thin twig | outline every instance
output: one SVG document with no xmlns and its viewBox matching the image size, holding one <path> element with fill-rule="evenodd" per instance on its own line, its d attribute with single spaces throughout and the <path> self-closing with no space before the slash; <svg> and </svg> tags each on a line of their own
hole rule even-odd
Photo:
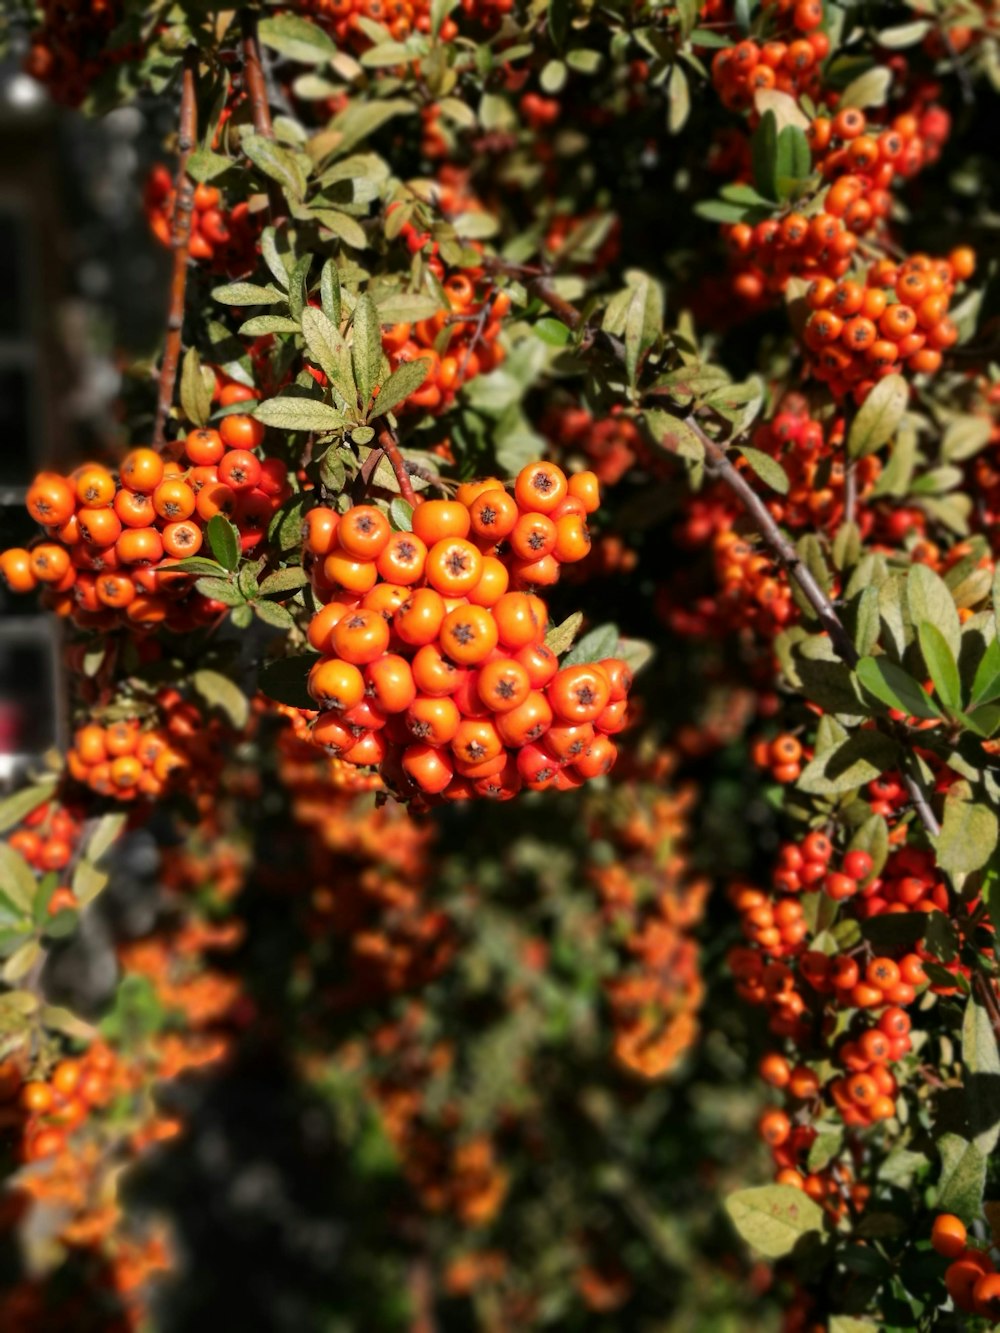
<svg viewBox="0 0 1000 1333">
<path fill-rule="evenodd" d="M 402 496 L 412 507 L 416 507 L 418 499 L 410 480 L 406 462 L 402 456 L 394 433 L 387 424 L 383 423 L 377 434 L 377 444 L 391 464 Z"/>
<path fill-rule="evenodd" d="M 256 11 L 245 8 L 240 14 L 242 37 L 243 67 L 246 86 L 250 101 L 255 132 L 263 138 L 274 139 L 274 134 L 269 102 L 267 82 L 261 60 Z M 272 223 L 280 220 L 285 214 L 283 195 L 277 182 L 269 179 L 267 183 L 267 192 Z"/>
<path fill-rule="evenodd" d="M 179 123 L 178 162 L 175 186 L 175 204 L 171 227 L 173 250 L 173 266 L 164 350 L 161 366 L 156 412 L 152 440 L 153 449 L 160 450 L 164 448 L 166 424 L 173 401 L 179 363 L 185 306 L 188 257 L 193 205 L 194 184 L 187 174 L 187 163 L 197 139 L 197 49 L 191 46 L 184 55 Z"/>
<path fill-rule="evenodd" d="M 705 448 L 706 472 L 719 480 L 734 494 L 753 521 L 758 532 L 776 559 L 796 582 L 830 638 L 839 656 L 852 668 L 859 661 L 859 654 L 830 600 L 789 540 L 784 535 L 762 500 L 728 457 L 724 448 L 709 437 L 693 417 L 688 417 L 685 422 L 698 436 Z"/>
</svg>

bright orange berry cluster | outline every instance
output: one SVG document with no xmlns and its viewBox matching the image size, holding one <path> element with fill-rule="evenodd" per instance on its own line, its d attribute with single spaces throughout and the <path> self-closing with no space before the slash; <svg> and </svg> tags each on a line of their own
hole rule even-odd
<svg viewBox="0 0 1000 1333">
<path fill-rule="evenodd" d="M 261 214 L 251 213 L 246 202 L 241 201 L 227 209 L 217 187 L 201 183 L 194 188 L 188 253 L 191 258 L 209 265 L 216 271 L 234 276 L 247 273 L 253 267 L 256 257 Z M 175 184 L 167 166 L 156 164 L 148 177 L 144 194 L 144 204 L 147 220 L 158 241 L 169 249 L 174 244 L 174 212 L 176 204 Z"/>
<path fill-rule="evenodd" d="M 46 538 L 29 548 L 11 548 L 0 555 L 0 571 L 14 592 L 26 592 L 42 585 L 46 606 L 84 626 L 105 629 L 122 622 L 140 628 L 161 625 L 182 633 L 212 620 L 226 608 L 193 591 L 193 577 L 170 568 L 173 563 L 202 550 L 205 523 L 218 512 L 229 516 L 237 526 L 244 551 L 252 550 L 264 536 L 274 511 L 289 494 L 286 465 L 272 458 L 262 463 L 252 450 L 263 438 L 263 427 L 247 414 L 225 416 L 219 428 L 192 431 L 184 441 L 185 463 L 165 461 L 152 449 L 139 447 L 126 454 L 117 473 L 97 464 L 86 464 L 67 477 L 49 471 L 38 475 L 26 494 L 29 515 L 46 529 Z M 239 441 L 240 447 L 227 447 L 228 440 Z"/>
<path fill-rule="evenodd" d="M 83 819 L 80 813 L 59 801 L 53 800 L 39 805 L 22 820 L 19 827 L 9 835 L 6 841 L 34 869 L 43 873 L 62 870 L 71 863 L 83 826 Z"/>
<path fill-rule="evenodd" d="M 297 12 L 308 14 L 334 38 L 340 47 L 363 51 L 372 45 L 372 39 L 364 27 L 364 20 L 383 25 L 395 41 L 402 41 L 413 31 L 429 34 L 431 27 L 431 5 L 428 0 L 323 0 L 297 0 L 294 7 Z M 445 17 L 438 31 L 442 41 L 451 41 L 458 35 L 458 27 L 452 18 Z M 473 0 L 477 6 L 482 0 Z"/>
<path fill-rule="evenodd" d="M 711 67 L 713 84 L 723 103 L 730 110 L 744 112 L 753 106 L 755 92 L 772 89 L 798 97 L 803 94 L 815 97 L 820 88 L 820 64 L 830 50 L 829 38 L 818 29 L 823 19 L 822 0 L 798 0 L 791 9 L 792 25 L 797 34 L 791 41 L 773 40 L 762 43 L 747 38 L 734 46 L 721 48 L 713 57 Z M 781 4 L 770 6 L 780 10 Z"/>
<path fill-rule="evenodd" d="M 600 503 L 593 473 L 566 475 L 552 463 L 535 463 L 521 470 L 511 494 L 496 478 L 464 485 L 454 501 L 425 501 L 413 511 L 413 531 L 394 532 L 377 506 L 357 505 L 343 515 L 321 507 L 307 514 L 303 544 L 312 561 L 313 587 L 326 604 L 310 624 L 309 641 L 322 655 L 310 670 L 309 691 L 324 712 L 311 729 L 314 742 L 354 764 L 378 767 L 393 790 L 459 800 L 475 795 L 508 797 L 525 785 L 535 789 L 571 787 L 611 768 L 617 752 L 609 737 L 623 728 L 630 675 L 622 662 L 584 663 L 562 668 L 545 642 L 548 608 L 532 589 L 556 583 L 561 564 L 581 560 L 589 548 L 586 518 Z"/>
<path fill-rule="evenodd" d="M 112 1078 L 116 1065 L 115 1053 L 102 1043 L 96 1041 L 80 1059 L 67 1058 L 59 1062 L 46 1080 L 34 1080 L 25 1084 L 21 1093 L 21 1105 L 29 1116 L 24 1130 L 23 1151 L 25 1159 L 30 1162 L 53 1156 L 65 1149 L 67 1136 L 84 1122 L 92 1110 L 106 1105 L 114 1091 Z"/>
<path fill-rule="evenodd" d="M 155 697 L 155 712 L 144 718 L 132 715 L 103 725 L 93 720 L 77 729 L 66 758 L 69 776 L 101 795 L 124 801 L 154 798 L 183 779 L 187 791 L 196 791 L 215 778 L 221 766 L 223 744 L 229 734 L 227 725 L 219 716 L 206 717 L 200 707 L 174 687 L 163 687 Z"/>
<path fill-rule="evenodd" d="M 936 1252 L 950 1261 L 945 1274 L 945 1288 L 959 1311 L 993 1321 L 1000 1319 L 1000 1274 L 989 1249 L 970 1244 L 966 1225 L 956 1215 L 943 1213 L 935 1218 L 931 1233 L 931 1245 Z"/>
<path fill-rule="evenodd" d="M 956 343 L 959 332 L 947 312 L 957 283 L 972 275 L 975 264 L 974 254 L 963 246 L 941 261 L 918 253 L 899 264 L 883 259 L 872 265 L 864 282 L 818 278 L 812 283 L 805 299 L 810 311 L 803 334 L 813 375 L 826 382 L 837 397 L 851 392 L 856 402 L 862 402 L 878 379 L 905 367 L 914 373 L 934 373 L 942 363 L 942 352 Z"/>
</svg>

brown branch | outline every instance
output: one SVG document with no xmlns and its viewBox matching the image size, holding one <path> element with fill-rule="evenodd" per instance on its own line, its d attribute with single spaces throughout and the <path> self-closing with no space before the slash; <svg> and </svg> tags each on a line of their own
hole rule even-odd
<svg viewBox="0 0 1000 1333">
<path fill-rule="evenodd" d="M 245 8 L 240 14 L 242 39 L 243 69 L 247 92 L 250 99 L 254 128 L 257 135 L 267 139 L 274 139 L 274 134 L 266 79 L 260 54 L 256 11 Z M 284 200 L 277 182 L 269 179 L 267 183 L 267 194 L 272 221 L 279 221 L 285 214 Z"/>
<path fill-rule="evenodd" d="M 411 483 L 406 463 L 401 454 L 394 433 L 388 425 L 383 423 L 378 432 L 377 439 L 378 445 L 392 466 L 402 498 L 415 508 L 419 501 Z"/>
<path fill-rule="evenodd" d="M 187 163 L 196 143 L 197 131 L 197 49 L 191 46 L 184 55 L 179 123 L 178 162 L 175 186 L 175 204 L 171 227 L 173 250 L 173 266 L 164 350 L 160 372 L 157 405 L 152 440 L 153 449 L 164 449 L 166 424 L 173 401 L 180 358 L 182 331 L 185 309 L 188 254 L 192 220 L 194 184 L 187 174 Z"/>
<path fill-rule="evenodd" d="M 705 448 L 706 472 L 721 481 L 736 497 L 752 519 L 757 530 L 774 557 L 795 581 L 828 634 L 838 655 L 851 667 L 857 664 L 859 654 L 831 602 L 792 544 L 784 535 L 762 500 L 728 457 L 724 448 L 709 437 L 691 416 L 685 422 L 698 436 Z"/>
</svg>

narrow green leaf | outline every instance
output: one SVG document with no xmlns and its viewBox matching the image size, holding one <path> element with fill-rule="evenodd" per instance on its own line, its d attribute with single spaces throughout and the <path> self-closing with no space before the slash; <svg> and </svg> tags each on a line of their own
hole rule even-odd
<svg viewBox="0 0 1000 1333">
<path fill-rule="evenodd" d="M 371 296 L 365 293 L 359 299 L 355 307 L 353 318 L 352 362 L 358 395 L 363 410 L 367 410 L 374 387 L 378 382 L 382 357 L 381 332 L 379 315 Z"/>
<path fill-rule="evenodd" d="M 866 690 L 889 707 L 900 710 L 907 715 L 927 719 L 940 717 L 940 713 L 922 686 L 903 670 L 884 657 L 865 657 L 859 662 L 855 672 Z"/>
<path fill-rule="evenodd" d="M 875 452 L 892 438 L 899 426 L 905 413 L 909 395 L 909 387 L 903 376 L 895 374 L 878 381 L 869 393 L 853 421 L 848 435 L 847 446 L 849 457 L 860 458 Z"/>
<path fill-rule="evenodd" d="M 430 362 L 424 357 L 400 364 L 388 377 L 380 387 L 368 419 L 372 420 L 391 411 L 421 387 L 430 370 Z"/>
<path fill-rule="evenodd" d="M 239 533 L 234 524 L 222 513 L 211 516 L 205 528 L 205 535 L 212 553 L 225 570 L 234 571 L 239 563 L 241 546 Z"/>
<path fill-rule="evenodd" d="M 230 679 L 218 672 L 205 668 L 195 671 L 191 679 L 195 690 L 209 706 L 217 708 L 224 713 L 234 728 L 240 731 L 244 728 L 249 717 L 249 700 L 242 690 Z"/>
<path fill-rule="evenodd" d="M 57 780 L 54 778 L 34 784 L 21 790 L 0 801 L 0 833 L 4 833 L 18 824 L 29 814 L 45 801 L 51 797 Z"/>
<path fill-rule="evenodd" d="M 400 496 L 395 496 L 391 502 L 389 508 L 389 518 L 395 530 L 400 531 L 412 531 L 412 525 L 413 507 Z"/>
<path fill-rule="evenodd" d="M 918 637 L 923 658 L 938 695 L 947 709 L 961 709 L 961 684 L 958 665 L 945 638 L 934 624 L 924 621 L 918 625 Z"/>
<path fill-rule="evenodd" d="M 322 309 L 328 320 L 339 330 L 342 306 L 341 291 L 339 272 L 335 260 L 331 258 L 324 263 L 321 273 L 320 292 Z"/>
<path fill-rule="evenodd" d="M 789 480 L 783 468 L 774 458 L 760 450 L 749 446 L 737 445 L 738 449 L 756 475 L 771 489 L 781 494 L 787 494 L 789 490 Z"/>
<path fill-rule="evenodd" d="M 327 434 L 344 427 L 345 421 L 343 414 L 333 407 L 314 399 L 289 394 L 266 400 L 258 405 L 253 414 L 256 419 L 275 428 L 292 431 L 304 431 Z"/>
</svg>

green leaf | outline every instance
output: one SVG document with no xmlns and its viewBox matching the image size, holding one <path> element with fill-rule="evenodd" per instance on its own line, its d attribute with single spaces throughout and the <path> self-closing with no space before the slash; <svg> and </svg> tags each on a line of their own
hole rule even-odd
<svg viewBox="0 0 1000 1333">
<path fill-rule="evenodd" d="M 338 329 L 341 321 L 342 303 L 339 273 L 335 260 L 331 259 L 326 259 L 321 272 L 320 290 L 322 311 L 330 322 Z"/>
<path fill-rule="evenodd" d="M 804 769 L 798 781 L 800 790 L 819 795 L 838 795 L 861 787 L 898 763 L 899 753 L 896 743 L 881 733 L 870 729 L 854 733 L 838 746 L 815 757 Z"/>
<path fill-rule="evenodd" d="M 651 643 L 645 640 L 635 638 L 620 636 L 615 656 L 625 662 L 634 677 L 642 670 L 652 662 L 656 655 L 656 647 Z"/>
<path fill-rule="evenodd" d="M 892 438 L 899 426 L 905 413 L 909 396 L 909 387 L 902 375 L 894 374 L 879 380 L 868 394 L 854 419 L 848 435 L 847 446 L 849 457 L 858 458 L 874 453 Z"/>
<path fill-rule="evenodd" d="M 777 201 L 779 197 L 777 189 L 777 154 L 778 132 L 777 119 L 773 110 L 767 110 L 763 114 L 751 140 L 751 161 L 753 182 L 759 193 L 769 200 Z"/>
<path fill-rule="evenodd" d="M 302 331 L 310 356 L 325 373 L 345 404 L 348 414 L 354 414 L 358 408 L 358 391 L 351 363 L 351 354 L 337 325 L 321 310 L 308 306 L 303 309 L 301 317 Z"/>
<path fill-rule="evenodd" d="M 180 560 L 175 563 L 169 563 L 166 567 L 173 572 L 187 573 L 196 576 L 218 577 L 224 575 L 225 569 L 217 562 L 204 557 L 195 556 Z"/>
<path fill-rule="evenodd" d="M 197 580 L 195 586 L 204 596 L 223 603 L 231 607 L 241 607 L 244 602 L 243 594 L 235 584 L 228 580 L 205 577 Z"/>
<path fill-rule="evenodd" d="M 430 362 L 425 358 L 419 358 L 402 364 L 389 375 L 380 388 L 368 419 L 372 420 L 387 413 L 392 410 L 420 388 L 430 371 Z"/>
<path fill-rule="evenodd" d="M 558 656 L 568 651 L 572 645 L 583 623 L 584 617 L 582 611 L 576 611 L 559 625 L 549 631 L 545 639 L 545 645 Z"/>
<path fill-rule="evenodd" d="M 787 494 L 789 489 L 789 480 L 784 470 L 774 458 L 760 450 L 749 446 L 739 445 L 738 449 L 756 475 L 771 489 L 781 494 Z"/>
<path fill-rule="evenodd" d="M 810 145 L 803 130 L 796 125 L 787 125 L 778 133 L 775 157 L 775 185 L 780 198 L 787 199 L 799 192 L 812 173 L 812 159 Z"/>
<path fill-rule="evenodd" d="M 293 627 L 295 622 L 293 617 L 286 607 L 277 603 L 268 601 L 260 601 L 253 604 L 253 613 L 266 624 L 279 629 L 289 629 Z"/>
<path fill-rule="evenodd" d="M 335 235 L 348 246 L 357 249 L 364 249 L 369 245 L 368 237 L 364 229 L 356 219 L 337 209 L 314 209 L 312 214 L 322 226 Z"/>
<path fill-rule="evenodd" d="M 550 316 L 545 316 L 535 321 L 533 328 L 535 335 L 548 345 L 559 347 L 567 345 L 572 337 L 572 332 L 562 321 Z"/>
<path fill-rule="evenodd" d="M 36 878 L 24 857 L 8 843 L 0 841 L 0 890 L 16 909 L 26 915 L 30 916 L 36 889 Z"/>
<path fill-rule="evenodd" d="M 4 981 L 9 984 L 16 982 L 26 975 L 41 956 L 42 948 L 39 942 L 31 938 L 10 956 L 4 966 L 1 974 Z"/>
<path fill-rule="evenodd" d="M 730 1195 L 725 1202 L 725 1208 L 740 1236 L 766 1258 L 777 1259 L 790 1254 L 803 1237 L 822 1231 L 824 1217 L 822 1209 L 800 1189 L 787 1185 L 769 1185 L 742 1190 Z"/>
<path fill-rule="evenodd" d="M 198 669 L 191 678 L 194 688 L 210 707 L 216 707 L 225 714 L 234 728 L 240 731 L 244 728 L 249 717 L 249 701 L 244 693 L 232 680 L 218 672 L 208 669 Z"/>
<path fill-rule="evenodd" d="M 256 134 L 248 134 L 244 132 L 239 140 L 241 148 L 262 173 L 276 182 L 290 201 L 301 201 L 305 194 L 307 182 L 306 168 L 299 154 L 281 146 L 273 139 Z"/>
<path fill-rule="evenodd" d="M 918 636 L 923 659 L 942 703 L 949 709 L 961 709 L 961 684 L 958 666 L 946 640 L 936 626 L 926 621 L 918 625 Z"/>
<path fill-rule="evenodd" d="M 405 293 L 395 292 L 379 298 L 377 302 L 377 310 L 382 324 L 414 322 L 433 317 L 441 306 L 437 298 L 419 293 Z"/>
<path fill-rule="evenodd" d="M 276 659 L 266 664 L 259 673 L 258 684 L 261 691 L 276 702 L 303 709 L 315 710 L 316 704 L 305 687 L 310 669 L 320 656 L 317 652 L 298 655 Z"/>
<path fill-rule="evenodd" d="M 974 799 L 971 786 L 967 781 L 962 780 L 952 784 L 947 792 L 940 835 L 935 841 L 938 867 L 952 874 L 965 874 L 978 869 L 987 863 L 996 848 L 1000 831 L 996 813 L 982 800 Z"/>
<path fill-rule="evenodd" d="M 1000 639 L 992 638 L 979 663 L 972 685 L 970 707 L 974 708 L 1000 697 Z"/>
<path fill-rule="evenodd" d="M 667 91 L 668 108 L 667 127 L 670 135 L 676 135 L 683 129 L 689 118 L 691 107 L 691 93 L 689 80 L 683 68 L 679 63 L 675 63 L 670 69 Z M 575 63 L 570 59 L 571 65 Z"/>
<path fill-rule="evenodd" d="M 215 376 L 210 368 L 202 366 L 197 350 L 192 347 L 185 354 L 182 366 L 180 385 L 180 398 L 183 411 L 188 420 L 203 428 L 208 422 L 212 408 L 212 396 L 215 385 Z"/>
<path fill-rule="evenodd" d="M 325 32 L 306 18 L 289 14 L 285 14 L 272 18 L 262 18 L 258 26 L 260 42 L 265 46 L 297 62 L 316 64 L 325 63 L 338 49 Z"/>
<path fill-rule="evenodd" d="M 193 151 L 187 159 L 186 172 L 190 178 L 200 183 L 206 183 L 222 175 L 235 164 L 231 159 L 204 148 L 200 148 Z"/>
<path fill-rule="evenodd" d="M 997 1047 L 997 1040 L 988 1012 L 972 995 L 967 1001 L 962 1026 L 962 1061 L 964 1068 L 964 1087 L 969 1136 L 981 1153 L 988 1155 L 993 1152 L 1000 1134 L 1000 1054 Z"/>
<path fill-rule="evenodd" d="M 336 409 L 315 399 L 286 394 L 282 396 L 266 400 L 259 404 L 253 414 L 255 418 L 267 425 L 290 431 L 304 431 L 326 434 L 344 427 L 345 421 L 343 414 Z"/>
<path fill-rule="evenodd" d="M 902 49 L 915 45 L 922 41 L 932 27 L 930 20 L 917 20 L 879 30 L 878 41 L 879 45 L 891 50 Z"/>
<path fill-rule="evenodd" d="M 389 518 L 395 530 L 400 531 L 412 531 L 412 525 L 413 507 L 400 496 L 395 496 L 389 506 Z"/>
<path fill-rule="evenodd" d="M 89 1043 L 97 1036 L 97 1029 L 66 1008 L 58 1006 L 46 1005 L 41 1008 L 39 1015 L 42 1025 L 48 1030 L 58 1032 L 74 1040 Z"/>
<path fill-rule="evenodd" d="M 205 528 L 205 535 L 212 553 L 225 570 L 234 571 L 239 563 L 241 546 L 239 533 L 234 524 L 222 513 L 211 516 Z"/>
<path fill-rule="evenodd" d="M 89 860 L 98 864 L 106 853 L 108 852 L 124 831 L 128 817 L 122 812 L 112 812 L 101 817 L 92 832 L 86 846 L 86 854 Z"/>
<path fill-rule="evenodd" d="M 287 594 L 309 584 L 309 577 L 301 566 L 292 566 L 287 568 L 274 571 L 261 582 L 258 590 L 260 595 L 266 597 Z"/>
<path fill-rule="evenodd" d="M 849 83 L 842 93 L 838 103 L 838 108 L 865 108 L 884 105 L 892 80 L 892 72 L 887 65 L 879 65 L 870 69 Z"/>
<path fill-rule="evenodd" d="M 0 802 L 0 833 L 5 832 L 19 824 L 30 813 L 52 796 L 57 781 L 54 775 L 51 780 L 47 780 L 32 785 L 14 793 Z"/>
<path fill-rule="evenodd" d="M 242 324 L 238 331 L 241 337 L 256 337 L 269 334 L 296 334 L 300 332 L 300 325 L 298 321 L 284 316 L 267 315 L 253 317 Z"/>
<path fill-rule="evenodd" d="M 236 282 L 213 288 L 212 293 L 213 299 L 220 303 L 232 306 L 249 306 L 273 304 L 287 300 L 284 292 L 271 285 L 261 286 L 246 282 Z"/>
<path fill-rule="evenodd" d="M 351 349 L 355 380 L 359 399 L 363 410 L 367 410 L 373 390 L 379 379 L 382 359 L 381 331 L 379 313 L 370 295 L 365 293 L 358 299 L 353 316 L 353 340 Z"/>
<path fill-rule="evenodd" d="M 940 631 L 956 660 L 961 654 L 961 624 L 951 591 L 942 579 L 926 565 L 914 564 L 907 573 L 906 588 L 911 620 L 915 626 L 924 621 L 931 623 Z"/>
<path fill-rule="evenodd" d="M 901 668 L 892 663 L 885 657 L 865 657 L 860 660 L 856 669 L 858 679 L 867 691 L 889 707 L 900 710 L 906 715 L 925 719 L 938 718 L 940 714 L 930 697 L 920 684 Z"/>
<path fill-rule="evenodd" d="M 82 860 L 77 864 L 72 881 L 72 890 L 81 908 L 88 906 L 106 887 L 110 878 L 107 872 L 99 869 L 89 860 Z"/>
<path fill-rule="evenodd" d="M 940 451 L 943 458 L 952 463 L 966 460 L 982 450 L 989 442 L 991 434 L 991 423 L 989 418 L 967 414 L 958 417 L 949 423 L 942 437 Z"/>
<path fill-rule="evenodd" d="M 953 1213 L 969 1223 L 977 1219 L 980 1215 L 986 1180 L 987 1161 L 977 1145 L 952 1133 L 945 1133 L 936 1141 L 942 1163 L 935 1209 L 942 1212 Z"/>
<path fill-rule="evenodd" d="M 704 443 L 698 432 L 689 425 L 684 419 L 657 409 L 645 409 L 643 415 L 647 427 L 654 442 L 667 452 L 698 461 L 704 458 Z"/>
<path fill-rule="evenodd" d="M 56 940 L 65 938 L 75 930 L 79 921 L 79 912 L 72 909 L 65 909 L 57 911 L 53 916 L 48 918 L 43 931 L 44 936 L 48 939 Z"/>
<path fill-rule="evenodd" d="M 617 655 L 619 636 L 617 627 L 613 624 L 605 624 L 590 631 L 580 639 L 561 662 L 561 667 L 582 663 L 595 662 Z"/>
</svg>

